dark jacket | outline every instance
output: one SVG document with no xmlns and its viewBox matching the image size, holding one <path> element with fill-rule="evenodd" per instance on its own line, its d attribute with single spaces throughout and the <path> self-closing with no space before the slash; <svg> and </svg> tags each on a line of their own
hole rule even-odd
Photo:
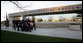
<svg viewBox="0 0 83 43">
<path fill-rule="evenodd" d="M 16 24 L 16 20 L 13 20 L 12 23 L 15 24 Z"/>
<path fill-rule="evenodd" d="M 16 24 L 15 22 L 16 26 L 20 26 L 20 20 L 16 20 Z"/>
<path fill-rule="evenodd" d="M 32 20 L 34 27 L 35 25 L 35 20 Z"/>
<path fill-rule="evenodd" d="M 21 21 L 21 26 L 26 26 L 26 21 L 24 20 Z"/>
<path fill-rule="evenodd" d="M 28 18 L 27 21 L 28 26 L 30 26 L 30 22 L 31 22 Z"/>
</svg>

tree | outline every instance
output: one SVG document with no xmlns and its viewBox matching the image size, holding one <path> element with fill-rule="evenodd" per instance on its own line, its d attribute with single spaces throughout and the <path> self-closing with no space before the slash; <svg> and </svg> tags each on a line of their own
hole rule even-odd
<svg viewBox="0 0 83 43">
<path fill-rule="evenodd" d="M 17 6 L 17 8 L 19 8 L 20 9 L 20 12 L 22 11 L 24 11 L 25 14 L 27 14 L 27 12 L 26 9 L 23 8 L 29 7 L 31 4 L 26 6 L 22 6 L 18 1 L 8 1 L 14 4 L 15 5 Z M 20 14 L 22 14 L 20 13 Z M 22 16 L 22 15 L 21 15 Z M 23 18 L 22 18 L 23 19 Z"/>
<path fill-rule="evenodd" d="M 10 2 L 17 6 L 20 10 L 21 12 L 21 10 L 26 12 L 24 13 L 28 13 L 26 11 L 26 9 L 23 9 L 28 7 L 32 4 L 26 6 L 22 6 L 18 1 L 8 1 Z"/>
</svg>

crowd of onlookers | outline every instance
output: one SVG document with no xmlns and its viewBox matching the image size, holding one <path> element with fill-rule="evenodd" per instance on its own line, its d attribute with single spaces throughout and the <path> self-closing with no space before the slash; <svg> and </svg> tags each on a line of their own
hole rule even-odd
<svg viewBox="0 0 83 43">
<path fill-rule="evenodd" d="M 33 18 L 23 18 L 23 20 L 19 20 L 18 18 L 14 18 L 13 22 L 12 20 L 13 26 L 12 30 L 13 29 L 19 31 L 25 31 L 29 32 L 27 31 L 31 32 L 32 30 L 36 30 L 35 21 L 35 19 Z"/>
</svg>

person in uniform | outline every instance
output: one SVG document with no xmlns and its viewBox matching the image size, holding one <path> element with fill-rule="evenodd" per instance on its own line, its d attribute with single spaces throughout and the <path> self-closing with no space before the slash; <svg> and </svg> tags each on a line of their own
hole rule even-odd
<svg viewBox="0 0 83 43">
<path fill-rule="evenodd" d="M 18 32 L 19 30 L 19 21 L 17 16 L 16 18 L 16 26 Z"/>
<path fill-rule="evenodd" d="M 13 25 L 12 30 L 14 28 L 15 31 L 16 29 L 16 22 L 15 17 L 13 21 L 12 20 Z"/>
<path fill-rule="evenodd" d="M 31 32 L 31 28 L 30 23 L 31 22 L 29 17 L 27 20 L 27 22 L 28 28 L 27 26 L 27 31 Z"/>
<path fill-rule="evenodd" d="M 21 20 L 21 31 L 26 31 L 26 27 L 27 29 L 26 24 L 27 26 L 26 22 L 26 18 L 23 18 L 22 22 Z"/>
<path fill-rule="evenodd" d="M 32 18 L 33 26 L 34 30 L 36 30 L 35 19 L 36 18 Z"/>
<path fill-rule="evenodd" d="M 21 31 L 24 31 L 24 18 L 21 22 Z"/>
<path fill-rule="evenodd" d="M 21 20 L 18 20 L 18 32 L 20 30 L 21 26 Z"/>
</svg>

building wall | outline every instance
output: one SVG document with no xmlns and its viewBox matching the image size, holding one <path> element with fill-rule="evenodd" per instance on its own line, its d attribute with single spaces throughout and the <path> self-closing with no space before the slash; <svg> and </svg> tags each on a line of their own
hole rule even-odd
<svg viewBox="0 0 83 43">
<path fill-rule="evenodd" d="M 68 25 L 68 23 L 55 23 L 49 22 L 51 23 L 36 23 L 37 28 L 68 28 L 69 23 Z"/>
</svg>

